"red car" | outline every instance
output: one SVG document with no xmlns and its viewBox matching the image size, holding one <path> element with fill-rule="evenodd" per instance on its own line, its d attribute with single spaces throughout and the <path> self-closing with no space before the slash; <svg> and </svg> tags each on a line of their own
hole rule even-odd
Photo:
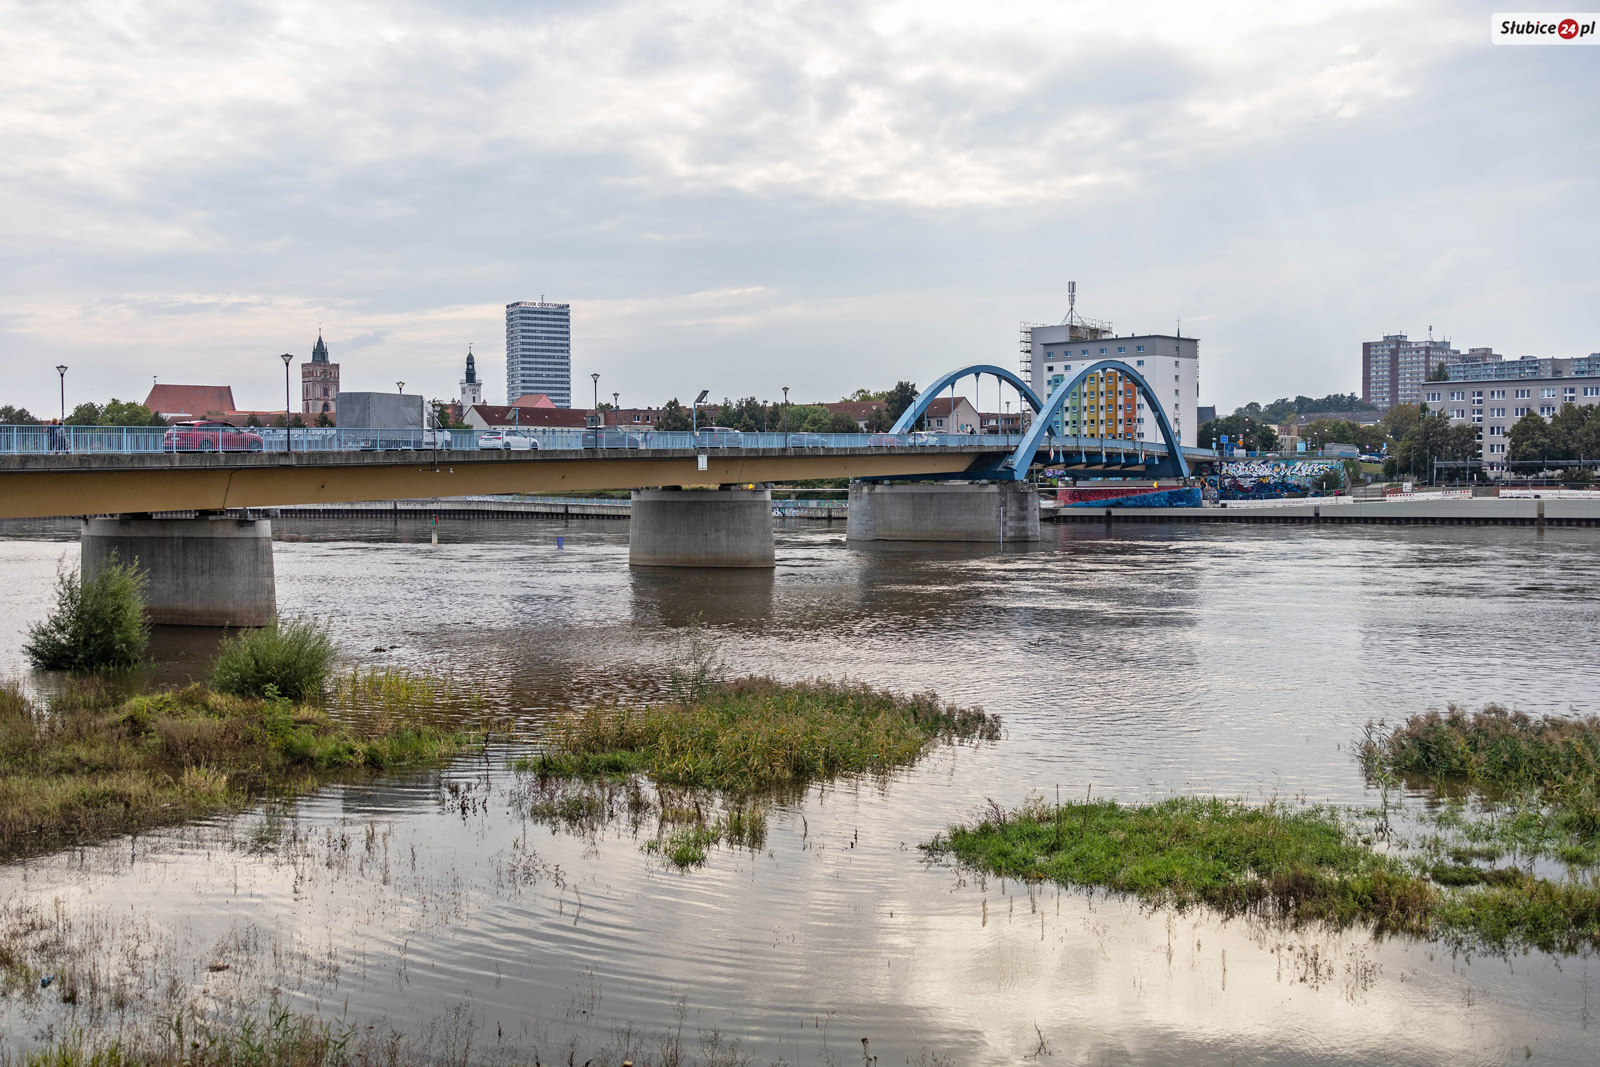
<svg viewBox="0 0 1600 1067">
<path fill-rule="evenodd" d="M 195 420 L 176 423 L 167 429 L 163 437 L 163 447 L 168 450 L 217 451 L 261 451 L 264 446 L 263 437 L 247 429 L 242 429 L 223 422 L 210 420 Z"/>
</svg>

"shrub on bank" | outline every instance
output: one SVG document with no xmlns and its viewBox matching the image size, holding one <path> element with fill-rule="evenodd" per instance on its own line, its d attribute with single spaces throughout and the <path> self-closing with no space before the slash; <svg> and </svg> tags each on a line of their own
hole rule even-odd
<svg viewBox="0 0 1600 1067">
<path fill-rule="evenodd" d="M 321 696 L 333 666 L 337 650 L 325 626 L 309 618 L 275 622 L 267 627 L 244 631 L 224 641 L 212 671 L 210 685 L 219 692 L 244 697 L 279 697 L 295 701 L 313 700 Z"/>
<path fill-rule="evenodd" d="M 62 571 L 57 578 L 57 602 L 54 610 L 44 621 L 30 626 L 24 652 L 35 667 L 47 670 L 64 670 L 78 673 L 132 667 L 142 660 L 149 643 L 149 626 L 144 615 L 146 575 L 133 564 L 122 564 L 114 553 L 95 575 L 85 580 L 77 571 Z"/>
</svg>

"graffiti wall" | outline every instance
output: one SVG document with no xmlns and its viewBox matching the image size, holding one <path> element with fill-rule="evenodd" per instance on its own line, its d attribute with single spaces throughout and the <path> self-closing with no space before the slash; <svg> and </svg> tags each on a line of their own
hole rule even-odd
<svg viewBox="0 0 1600 1067">
<path fill-rule="evenodd" d="M 1345 484 L 1343 464 L 1335 460 L 1284 460 L 1256 459 L 1224 463 L 1221 469 L 1220 496 L 1225 500 L 1272 499 L 1306 494 L 1316 487 L 1317 480 L 1331 471 L 1337 476 L 1340 488 Z"/>
</svg>

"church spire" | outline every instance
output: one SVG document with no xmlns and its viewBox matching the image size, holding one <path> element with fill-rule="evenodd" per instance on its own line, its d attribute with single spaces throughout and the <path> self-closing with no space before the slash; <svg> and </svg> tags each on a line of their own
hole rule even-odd
<svg viewBox="0 0 1600 1067">
<path fill-rule="evenodd" d="M 476 384 L 477 380 L 475 366 L 475 359 L 472 353 L 471 346 L 469 342 L 469 351 L 466 358 L 466 368 L 464 384 Z"/>
<path fill-rule="evenodd" d="M 319 329 L 318 337 L 312 353 L 312 362 L 319 363 L 329 363 L 329 355 L 328 350 L 324 342 Z"/>
</svg>

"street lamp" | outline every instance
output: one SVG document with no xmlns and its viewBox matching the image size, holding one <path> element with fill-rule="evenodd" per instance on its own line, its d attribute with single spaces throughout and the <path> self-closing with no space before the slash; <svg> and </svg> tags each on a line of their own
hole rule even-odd
<svg viewBox="0 0 1600 1067">
<path fill-rule="evenodd" d="M 783 414 L 783 431 L 786 435 L 788 431 L 787 420 L 788 408 L 789 400 L 788 402 L 789 386 L 782 387 L 784 409 Z"/>
<path fill-rule="evenodd" d="M 66 365 L 57 365 L 55 369 L 57 370 L 60 377 L 60 389 L 61 421 L 64 425 L 65 418 L 64 397 L 64 376 L 68 368 Z"/>
<path fill-rule="evenodd" d="M 697 433 L 697 410 L 699 405 L 705 402 L 709 394 L 709 389 L 703 389 L 692 403 L 692 430 Z"/>
<path fill-rule="evenodd" d="M 397 381 L 397 391 L 403 395 L 403 387 L 405 383 L 402 381 Z"/>
<path fill-rule="evenodd" d="M 283 353 L 280 357 L 284 363 L 285 371 L 285 434 L 286 452 L 292 451 L 291 405 L 290 390 L 290 366 L 294 358 L 292 353 Z"/>
<path fill-rule="evenodd" d="M 600 376 L 598 372 L 592 372 L 591 377 L 594 389 L 594 412 L 595 414 L 594 425 L 598 427 L 601 423 L 598 405 L 598 380 Z"/>
</svg>

